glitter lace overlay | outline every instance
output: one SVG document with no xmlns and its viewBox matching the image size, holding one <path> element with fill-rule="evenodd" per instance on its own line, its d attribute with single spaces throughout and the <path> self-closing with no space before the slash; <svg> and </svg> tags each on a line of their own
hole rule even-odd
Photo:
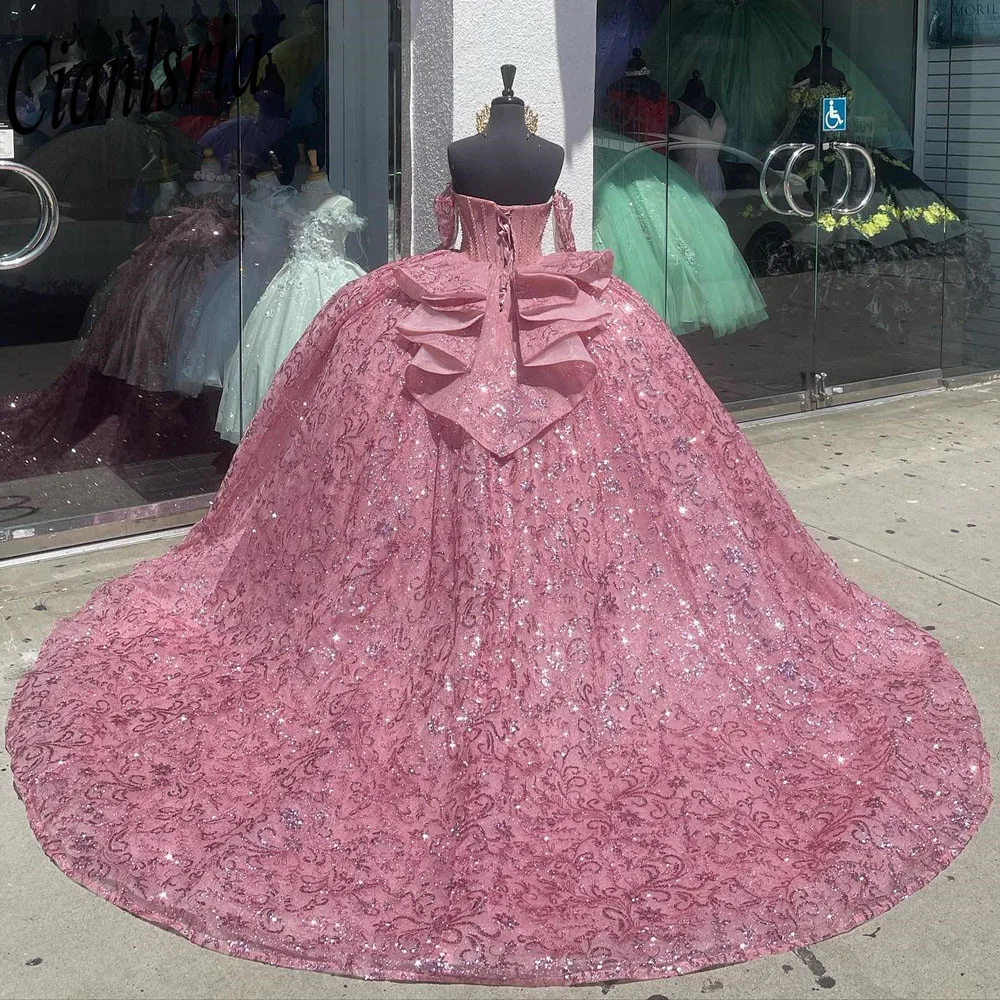
<svg viewBox="0 0 1000 1000">
<path fill-rule="evenodd" d="M 797 521 L 758 458 L 673 336 L 636 294 L 612 277 L 599 298 L 609 317 L 587 344 L 596 375 L 576 408 L 503 460 L 410 397 L 404 385 L 417 349 L 396 331 L 419 305 L 391 266 L 349 284 L 320 314 L 281 368 L 209 514 L 174 551 L 99 589 L 79 615 L 58 625 L 15 694 L 7 734 L 17 788 L 42 847 L 71 876 L 117 904 L 214 949 L 271 963 L 371 977 L 539 984 L 656 977 L 810 944 L 887 909 L 942 870 L 968 841 L 990 804 L 987 754 L 971 695 L 932 637 L 847 581 Z M 422 289 L 476 263 L 497 274 L 496 232 L 472 226 L 463 253 L 439 251 L 406 262 L 405 274 Z M 510 209 L 515 258 L 537 258 L 538 245 L 517 245 L 539 207 Z"/>
<path fill-rule="evenodd" d="M 303 212 L 294 202 L 287 204 L 284 213 L 293 224 L 290 254 L 264 290 L 247 318 L 240 342 L 227 361 L 223 378 L 223 392 L 215 428 L 225 440 L 237 444 L 264 398 L 279 367 L 326 302 L 348 282 L 366 273 L 361 267 L 346 257 L 346 241 L 349 234 L 359 231 L 365 224 L 348 198 L 339 196 L 328 199 L 314 210 Z"/>
<path fill-rule="evenodd" d="M 150 220 L 150 235 L 115 272 L 109 289 L 79 354 L 83 363 L 105 374 L 150 391 L 165 392 L 174 388 L 172 368 L 189 313 L 211 274 L 237 252 L 238 224 L 232 205 L 219 198 L 207 197 L 196 206 L 181 206 Z"/>
</svg>

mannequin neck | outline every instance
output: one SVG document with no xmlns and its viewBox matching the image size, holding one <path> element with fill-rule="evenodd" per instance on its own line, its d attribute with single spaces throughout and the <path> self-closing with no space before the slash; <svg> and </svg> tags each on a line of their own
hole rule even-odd
<svg viewBox="0 0 1000 1000">
<path fill-rule="evenodd" d="M 844 74 L 833 65 L 833 49 L 828 45 L 814 46 L 812 59 L 809 64 L 799 71 L 793 80 L 797 83 L 806 80 L 817 85 L 821 82 L 840 84 L 845 80 Z"/>
<path fill-rule="evenodd" d="M 489 138 L 500 138 L 505 140 L 515 136 L 523 136 L 527 134 L 527 128 L 525 118 L 525 106 L 521 103 L 501 101 L 491 105 L 490 119 L 485 134 Z"/>
<path fill-rule="evenodd" d="M 829 45 L 825 45 L 820 48 L 815 49 L 812 61 L 814 65 L 821 66 L 825 69 L 833 68 L 833 52 Z"/>
</svg>

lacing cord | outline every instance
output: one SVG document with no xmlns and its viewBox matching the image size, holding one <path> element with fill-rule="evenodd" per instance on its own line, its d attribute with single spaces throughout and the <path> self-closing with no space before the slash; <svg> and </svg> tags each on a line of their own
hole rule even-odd
<svg viewBox="0 0 1000 1000">
<path fill-rule="evenodd" d="M 510 280 L 510 273 L 513 267 L 515 256 L 515 249 L 509 209 L 497 206 L 497 238 L 501 253 L 501 263 L 503 271 L 500 287 L 500 305 L 505 303 Z"/>
</svg>

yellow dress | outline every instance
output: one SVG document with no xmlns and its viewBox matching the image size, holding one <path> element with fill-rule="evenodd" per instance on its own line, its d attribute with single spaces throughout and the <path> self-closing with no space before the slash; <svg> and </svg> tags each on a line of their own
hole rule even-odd
<svg viewBox="0 0 1000 1000">
<path fill-rule="evenodd" d="M 302 16 L 305 23 L 305 31 L 281 42 L 270 51 L 273 63 L 284 83 L 286 108 L 290 110 L 294 106 L 298 93 L 315 68 L 323 61 L 325 52 L 324 21 L 324 8 L 322 4 L 314 4 L 304 8 Z"/>
</svg>

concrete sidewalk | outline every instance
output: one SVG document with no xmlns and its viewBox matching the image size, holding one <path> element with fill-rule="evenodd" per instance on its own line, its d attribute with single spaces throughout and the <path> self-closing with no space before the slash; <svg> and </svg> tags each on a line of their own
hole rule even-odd
<svg viewBox="0 0 1000 1000">
<path fill-rule="evenodd" d="M 995 811 L 965 853 L 928 887 L 872 923 L 813 948 L 657 983 L 530 989 L 369 983 L 268 967 L 207 952 L 118 910 L 64 877 L 37 848 L 9 779 L 9 760 L 1 755 L 0 771 L 0 1000 L 11 998 L 296 998 L 392 998 L 396 1000 L 464 1000 L 474 998 L 558 1000 L 682 1000 L 686 998 L 808 998 L 818 993 L 849 1000 L 873 998 L 1000 998 L 1000 903 L 996 885 L 1000 859 L 1000 824 Z M 992 385 L 908 398 L 750 427 L 749 435 L 804 523 L 853 579 L 935 633 L 969 684 L 980 708 L 991 747 L 1000 748 L 1000 386 Z M 97 584 L 170 547 L 178 536 L 0 568 L 0 701 L 4 718 L 16 680 L 29 667 L 54 621 L 77 610 Z"/>
</svg>

